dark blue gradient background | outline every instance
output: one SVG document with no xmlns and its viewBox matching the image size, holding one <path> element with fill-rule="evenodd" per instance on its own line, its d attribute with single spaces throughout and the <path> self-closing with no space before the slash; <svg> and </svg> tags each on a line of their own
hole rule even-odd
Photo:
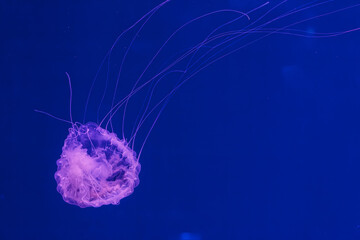
<svg viewBox="0 0 360 240">
<path fill-rule="evenodd" d="M 1 46 L 1 94 L 0 239 L 55 239 L 189 240 L 236 239 L 241 240 L 326 240 L 360 240 L 360 52 L 360 32 L 327 39 L 313 39 L 285 36 L 272 36 L 247 47 L 207 68 L 185 84 L 171 100 L 154 129 L 141 156 L 140 184 L 132 195 L 121 201 L 120 205 L 82 209 L 64 202 L 56 189 L 56 183 L 53 177 L 63 142 L 67 134 L 68 125 L 34 112 L 33 109 L 40 109 L 68 119 L 68 86 L 65 72 L 70 72 L 74 89 L 73 118 L 82 121 L 85 100 L 92 80 L 103 57 L 118 34 L 161 1 L 136 0 L 82 1 L 3 0 L 0 4 Z M 127 72 L 122 79 L 121 89 L 128 89 L 146 61 L 172 31 L 186 21 L 206 12 L 224 8 L 231 8 L 247 11 L 265 2 L 251 0 L 174 0 L 162 8 L 145 28 L 124 67 Z M 360 26 L 360 7 L 298 26 L 309 31 L 338 31 Z M 202 37 L 205 31 L 228 19 L 229 15 L 221 15 L 188 29 L 174 40 L 161 57 L 164 61 Z M 355 0 L 349 1 L 339 0 L 283 21 L 283 23 L 317 15 L 325 11 L 359 3 Z M 96 121 L 96 109 L 102 90 L 100 84 L 91 102 L 88 121 Z M 305 2 L 293 0 L 284 5 L 274 14 L 290 10 Z M 152 70 L 154 74 L 162 65 L 159 60 Z M 115 121 L 115 132 L 120 130 L 120 122 Z M 137 111 L 135 103 L 129 113 Z M 121 60 L 120 56 L 114 56 L 114 62 Z"/>
</svg>

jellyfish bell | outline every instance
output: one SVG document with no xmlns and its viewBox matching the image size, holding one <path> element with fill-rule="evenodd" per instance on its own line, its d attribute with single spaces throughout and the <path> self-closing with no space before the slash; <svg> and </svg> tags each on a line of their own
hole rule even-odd
<svg viewBox="0 0 360 240">
<path fill-rule="evenodd" d="M 141 166 L 134 151 L 129 147 L 127 142 L 118 138 L 116 134 L 108 131 L 102 128 L 95 123 L 90 122 L 85 124 L 76 123 L 69 130 L 69 134 L 65 140 L 60 159 L 56 161 L 58 169 L 55 174 L 55 178 L 58 184 L 57 189 L 67 203 L 73 204 L 82 207 L 99 207 L 103 205 L 114 204 L 119 204 L 121 199 L 131 194 L 139 183 L 139 174 Z"/>
</svg>

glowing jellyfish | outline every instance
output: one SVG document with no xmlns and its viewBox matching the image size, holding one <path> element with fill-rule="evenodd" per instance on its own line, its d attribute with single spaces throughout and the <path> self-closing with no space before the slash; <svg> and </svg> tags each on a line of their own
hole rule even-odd
<svg viewBox="0 0 360 240">
<path fill-rule="evenodd" d="M 295 16 L 307 10 L 321 6 L 330 1 L 320 2 L 316 1 L 302 5 L 287 12 L 272 16 L 276 10 L 287 1 L 283 1 L 273 6 L 267 2 L 247 12 L 228 9 L 219 10 L 202 15 L 187 22 L 174 31 L 164 42 L 139 75 L 129 93 L 120 100 L 116 100 L 116 96 L 123 65 L 129 52 L 139 33 L 151 18 L 163 5 L 170 1 L 165 1 L 147 13 L 120 35 L 107 53 L 91 86 L 85 108 L 86 112 L 91 94 L 100 69 L 110 68 L 111 57 L 120 38 L 136 27 L 138 28 L 122 58 L 115 82 L 112 100 L 107 113 L 98 123 L 86 122 L 84 117 L 83 123 L 73 122 L 71 112 L 72 92 L 70 78 L 68 74 L 70 89 L 70 121 L 59 118 L 45 112 L 37 110 L 36 111 L 72 124 L 63 147 L 61 156 L 57 163 L 58 168 L 55 174 L 55 178 L 58 184 L 57 189 L 66 202 L 82 207 L 99 207 L 103 205 L 118 204 L 121 199 L 131 194 L 139 183 L 140 164 L 139 159 L 144 145 L 150 133 L 171 96 L 187 81 L 202 70 L 226 56 L 231 54 L 270 35 L 277 34 L 313 38 L 320 38 L 336 36 L 359 30 L 360 28 L 355 28 L 345 31 L 326 33 L 302 30 L 295 27 L 299 24 L 360 6 L 359 4 L 326 12 L 316 16 L 304 18 L 299 17 L 292 23 L 282 21 L 291 16 Z M 212 28 L 201 41 L 191 46 L 178 55 L 175 59 L 151 77 L 144 79 L 145 74 L 168 43 L 182 30 L 197 21 L 223 14 L 231 15 L 230 19 Z M 145 88 L 149 88 L 147 92 L 130 136 L 127 141 L 124 133 L 125 125 L 125 114 L 128 106 L 129 100 Z M 177 79 L 169 90 L 154 102 L 155 89 L 168 78 Z M 120 108 L 123 108 L 122 126 L 122 137 L 118 137 L 113 131 L 113 118 Z M 135 139 L 138 132 L 151 117 L 153 117 L 138 152 L 134 148 Z M 105 89 L 100 103 L 102 103 L 107 92 L 109 73 L 105 83 Z M 235 24 L 242 20 L 246 20 L 244 26 L 240 28 Z"/>
<path fill-rule="evenodd" d="M 139 183 L 138 175 L 140 171 L 140 165 L 134 151 L 128 147 L 126 142 L 120 139 L 113 133 L 111 133 L 94 123 L 88 123 L 84 125 L 74 125 L 70 130 L 63 147 L 61 157 L 57 162 L 58 169 L 55 175 L 55 178 L 58 184 L 57 189 L 66 202 L 77 205 L 81 207 L 97 207 L 109 204 L 118 204 L 121 199 L 131 194 L 135 188 Z"/>
</svg>

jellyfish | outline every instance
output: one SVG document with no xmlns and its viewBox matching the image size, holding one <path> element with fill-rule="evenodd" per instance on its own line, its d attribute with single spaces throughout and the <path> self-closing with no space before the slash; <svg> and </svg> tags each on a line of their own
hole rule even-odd
<svg viewBox="0 0 360 240">
<path fill-rule="evenodd" d="M 118 36 L 103 59 L 90 87 L 84 110 L 84 117 L 82 122 L 74 122 L 72 116 L 72 91 L 70 75 L 66 72 L 70 90 L 70 121 L 40 110 L 35 111 L 72 125 L 64 142 L 61 155 L 57 162 L 57 170 L 55 174 L 55 179 L 57 183 L 57 190 L 62 196 L 65 202 L 82 207 L 100 207 L 104 205 L 118 205 L 120 200 L 132 194 L 139 183 L 139 175 L 141 167 L 139 160 L 145 144 L 150 134 L 170 99 L 181 86 L 200 72 L 221 59 L 274 34 L 310 38 L 328 38 L 359 31 L 360 27 L 341 31 L 324 33 L 304 30 L 296 27 L 303 23 L 359 7 L 358 4 L 326 12 L 310 17 L 298 17 L 301 13 L 327 4 L 331 1 L 315 1 L 301 5 L 286 12 L 276 13 L 287 1 L 283 1 L 273 5 L 268 2 L 263 3 L 255 8 L 245 12 L 232 9 L 222 9 L 206 13 L 190 20 L 179 27 L 169 35 L 155 52 L 133 83 L 129 92 L 121 98 L 117 97 L 124 64 L 139 34 L 151 20 L 153 16 L 161 8 L 171 0 L 166 0 L 148 12 Z M 173 57 L 158 71 L 152 75 L 146 74 L 159 56 L 164 50 L 171 40 L 175 38 L 180 32 L 196 23 L 220 15 L 229 15 L 228 19 L 211 28 L 200 41 L 196 42 Z M 86 114 L 92 94 L 96 88 L 94 83 L 99 82 L 100 70 L 105 70 L 106 74 L 103 93 L 99 101 L 97 116 L 107 97 L 108 99 L 107 110 L 100 120 L 86 121 Z M 113 86 L 110 88 L 111 70 L 113 57 L 121 39 L 134 30 L 129 43 L 116 68 Z M 140 92 L 144 93 L 137 116 L 132 121 L 130 130 L 126 131 L 127 111 L 131 102 Z M 114 119 L 116 115 L 121 113 L 121 133 L 117 134 L 114 130 L 115 123 Z M 165 92 L 158 93 L 159 85 L 172 81 Z M 142 139 L 138 141 L 138 133 L 146 127 Z M 290 22 L 286 20 L 293 16 L 297 19 Z M 136 149 L 136 141 L 141 142 Z M 237 26 L 240 21 L 244 25 Z"/>
<path fill-rule="evenodd" d="M 94 123 L 89 122 L 83 125 L 75 125 L 71 128 L 63 146 L 61 157 L 57 162 L 58 169 L 55 174 L 55 178 L 58 184 L 57 189 L 66 202 L 77 205 L 81 207 L 98 207 L 107 204 L 117 204 L 123 198 L 131 194 L 135 188 L 139 183 L 138 175 L 140 171 L 140 165 L 134 151 L 128 147 L 125 141 L 120 139 L 113 133 L 111 133 Z"/>
</svg>

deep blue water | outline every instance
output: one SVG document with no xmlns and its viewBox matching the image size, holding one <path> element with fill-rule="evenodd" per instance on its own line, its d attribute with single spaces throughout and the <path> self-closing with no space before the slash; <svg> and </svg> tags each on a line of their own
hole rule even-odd
<svg viewBox="0 0 360 240">
<path fill-rule="evenodd" d="M 69 91 L 65 71 L 71 75 L 73 87 L 73 118 L 82 123 L 85 103 L 91 83 L 104 56 L 119 33 L 161 1 L 136 0 L 128 1 L 35 1 L 4 1 L 0 2 L 1 48 L 1 102 L 0 239 L 116 239 L 197 240 L 228 239 L 255 240 L 360 239 L 360 102 L 360 31 L 331 38 L 309 38 L 280 35 L 270 36 L 246 47 L 208 67 L 192 78 L 172 97 L 146 143 L 141 158 L 140 184 L 132 195 L 122 200 L 119 205 L 84 209 L 65 203 L 57 191 L 53 175 L 69 125 L 34 112 L 39 109 L 69 120 Z M 266 1 L 208 0 L 173 0 L 156 13 L 139 35 L 124 66 L 118 98 L 127 93 L 143 68 L 168 36 L 183 23 L 206 12 L 230 8 L 247 12 Z M 158 72 L 179 54 L 204 38 L 209 31 L 235 16 L 231 14 L 221 14 L 194 24 L 175 37 L 144 77 L 148 78 Z M 308 37 L 317 32 L 335 32 L 360 27 L 360 7 L 294 26 L 307 31 Z M 355 0 L 343 1 L 338 0 L 282 20 L 272 27 L 280 27 L 293 22 L 359 3 Z M 106 71 L 101 71 L 90 102 L 86 121 L 97 122 L 97 111 L 106 79 Z M 130 134 L 133 120 L 141 106 L 144 93 L 140 94 L 129 106 L 126 133 Z M 109 69 L 118 69 L 121 57 L 133 35 L 133 30 L 119 44 Z M 268 20 L 305 2 L 293 0 L 281 6 L 268 16 Z M 169 77 L 158 87 L 154 101 L 173 86 L 179 80 Z M 100 119 L 111 105 L 112 92 L 108 92 L 98 115 Z M 253 21 L 281 1 L 273 1 L 266 7 L 250 16 Z M 120 135 L 122 112 L 114 118 L 114 131 Z M 240 29 L 250 22 L 244 19 L 223 30 Z M 253 35 L 229 49 L 234 49 L 260 36 Z M 115 71 L 111 71 L 108 89 L 113 90 Z M 146 129 L 139 133 L 139 143 L 146 133 Z"/>
</svg>

